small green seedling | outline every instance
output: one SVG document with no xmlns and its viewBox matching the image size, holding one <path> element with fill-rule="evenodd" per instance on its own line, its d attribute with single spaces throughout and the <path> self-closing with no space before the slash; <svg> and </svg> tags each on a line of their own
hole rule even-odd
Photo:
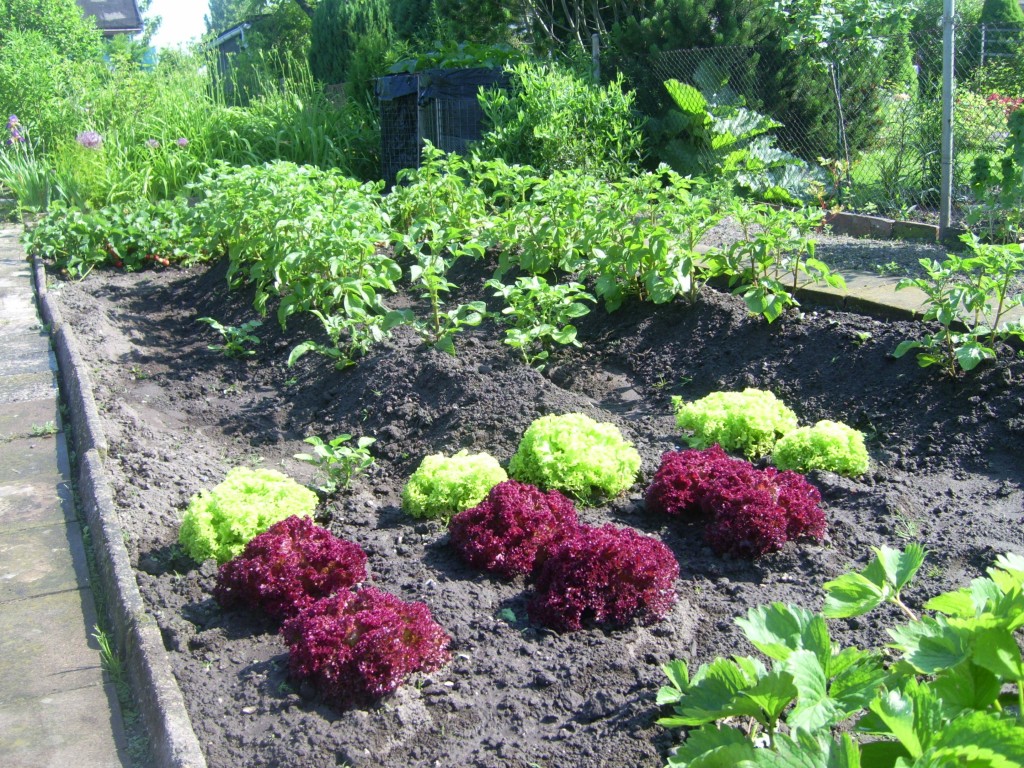
<svg viewBox="0 0 1024 768">
<path fill-rule="evenodd" d="M 340 488 L 348 488 L 355 476 L 364 472 L 374 464 L 375 460 L 368 450 L 369 446 L 377 441 L 374 437 L 358 437 L 355 446 L 347 445 L 353 439 L 351 434 L 342 434 L 325 443 L 319 436 L 308 437 L 305 441 L 313 446 L 313 453 L 295 453 L 294 458 L 313 464 L 325 474 L 327 479 L 318 489 L 331 494 Z"/>
<path fill-rule="evenodd" d="M 32 425 L 30 433 L 32 437 L 39 437 L 57 434 L 59 430 L 54 421 L 49 421 L 42 424 L 36 424 Z"/>
<path fill-rule="evenodd" d="M 225 343 L 221 344 L 209 345 L 208 349 L 221 352 L 226 356 L 235 358 L 253 356 L 256 352 L 247 346 L 251 344 L 257 344 L 261 341 L 253 332 L 263 324 L 261 320 L 251 320 L 240 326 L 225 326 L 215 319 L 208 317 L 201 317 L 196 320 L 207 324 L 221 335 Z"/>
</svg>

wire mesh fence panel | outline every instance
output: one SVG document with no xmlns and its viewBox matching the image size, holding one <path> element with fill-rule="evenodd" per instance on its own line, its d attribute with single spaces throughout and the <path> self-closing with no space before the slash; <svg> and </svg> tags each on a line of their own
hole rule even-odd
<svg viewBox="0 0 1024 768">
<path fill-rule="evenodd" d="M 941 173 L 942 77 L 942 35 L 937 31 L 888 41 L 882 55 L 853 61 L 814 60 L 779 48 L 724 47 L 667 51 L 654 56 L 650 63 L 651 78 L 658 83 L 673 79 L 697 87 L 711 105 L 740 105 L 769 116 L 782 125 L 772 132 L 778 147 L 821 169 L 817 177 L 825 180 L 823 192 L 848 209 L 923 220 L 937 217 Z M 1006 117 L 1021 104 L 1024 88 L 1024 28 L 986 26 L 957 28 L 955 51 L 953 191 L 954 215 L 961 219 L 971 204 L 971 170 L 978 156 L 1001 154 L 1007 137 Z M 655 89 L 642 96 L 640 107 L 653 113 L 671 107 L 671 101 Z"/>
</svg>

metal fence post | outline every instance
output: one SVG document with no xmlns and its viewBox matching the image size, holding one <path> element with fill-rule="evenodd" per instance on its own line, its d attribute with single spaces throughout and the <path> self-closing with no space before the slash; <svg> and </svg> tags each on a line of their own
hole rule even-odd
<svg viewBox="0 0 1024 768">
<path fill-rule="evenodd" d="M 953 163 L 953 118 L 954 12 L 954 0 L 944 0 L 943 19 L 942 102 L 941 179 L 939 219 L 939 238 L 945 239 L 950 225 L 952 205 Z"/>
<path fill-rule="evenodd" d="M 598 33 L 593 33 L 591 39 L 592 68 L 593 78 L 594 85 L 600 85 L 600 37 Z"/>
</svg>

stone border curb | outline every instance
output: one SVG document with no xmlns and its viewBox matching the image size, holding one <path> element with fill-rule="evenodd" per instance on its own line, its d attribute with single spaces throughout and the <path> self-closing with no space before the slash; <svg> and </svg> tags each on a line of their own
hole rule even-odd
<svg viewBox="0 0 1024 768">
<path fill-rule="evenodd" d="M 77 457 L 77 486 L 79 499 L 92 536 L 97 570 L 103 592 L 108 596 L 107 617 L 112 623 L 116 646 L 125 651 L 129 681 L 149 736 L 153 768 L 207 768 L 207 764 L 189 718 L 180 689 L 174 676 L 155 620 L 147 614 L 137 586 L 103 466 L 107 453 L 107 445 L 93 396 L 90 377 L 82 359 L 72 329 L 64 325 L 59 309 L 46 292 L 45 267 L 37 257 L 33 261 L 35 290 L 43 321 L 49 325 L 59 367 L 58 376 L 66 403 Z"/>
</svg>

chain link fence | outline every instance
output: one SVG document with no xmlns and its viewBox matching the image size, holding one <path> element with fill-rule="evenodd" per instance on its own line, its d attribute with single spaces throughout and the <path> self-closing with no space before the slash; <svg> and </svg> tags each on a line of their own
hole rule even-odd
<svg viewBox="0 0 1024 768">
<path fill-rule="evenodd" d="M 724 47 L 667 51 L 653 56 L 649 63 L 649 88 L 638 87 L 638 107 L 649 114 L 662 114 L 671 104 L 661 83 L 671 78 L 696 87 L 713 103 L 740 104 L 771 117 L 783 125 L 773 131 L 777 146 L 822 169 L 828 194 L 849 209 L 927 221 L 937 216 L 941 170 L 942 62 L 942 33 L 936 32 L 890 41 L 882 55 L 844 62 L 814 61 L 779 48 Z M 955 53 L 953 201 L 954 219 L 960 219 L 971 202 L 970 178 L 973 161 L 983 154 L 996 155 L 1003 150 L 1007 134 L 1006 119 L 1024 97 L 1024 28 L 983 26 L 957 29 Z"/>
</svg>

